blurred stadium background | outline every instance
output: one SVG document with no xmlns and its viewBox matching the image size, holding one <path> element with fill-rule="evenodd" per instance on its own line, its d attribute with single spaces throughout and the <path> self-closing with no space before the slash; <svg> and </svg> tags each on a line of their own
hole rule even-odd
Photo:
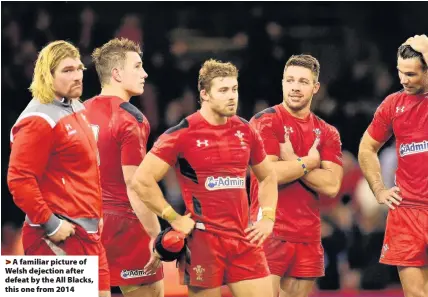
<svg viewBox="0 0 428 297">
<path fill-rule="evenodd" d="M 21 254 L 20 229 L 24 215 L 14 204 L 7 187 L 6 179 L 9 156 L 9 130 L 31 97 L 28 89 L 38 51 L 49 41 L 60 39 L 69 40 L 79 47 L 85 65 L 83 101 L 99 93 L 100 87 L 90 56 L 93 49 L 114 37 L 127 37 L 142 44 L 144 51 L 144 66 L 149 75 L 143 96 L 132 98 L 132 103 L 142 110 L 150 121 L 152 132 L 149 145 L 164 131 L 197 109 L 197 76 L 200 65 L 207 57 L 232 61 L 239 67 L 240 101 L 239 114 L 248 120 L 257 112 L 282 100 L 281 80 L 284 64 L 291 54 L 308 53 L 318 58 L 321 64 L 321 91 L 314 99 L 312 108 L 315 113 L 338 128 L 343 142 L 345 175 L 342 189 L 336 199 L 323 201 L 322 239 L 325 251 L 326 277 L 320 279 L 314 296 L 402 296 L 395 268 L 378 264 L 387 210 L 377 204 L 362 176 L 355 158 L 360 138 L 371 119 L 376 108 L 386 95 L 400 89 L 396 69 L 396 49 L 410 36 L 427 32 L 426 13 L 428 9 L 428 2 L 267 2 L 167 2 L 1 2 L 2 30 L 1 62 L 2 120 L 2 180 L 1 219 L 2 235 L 1 250 L 3 255 Z M 386 183 L 392 185 L 396 158 L 392 139 L 380 153 Z M 161 185 L 168 200 L 179 210 L 183 210 L 179 188 L 173 174 L 168 174 Z M 185 287 L 179 286 L 174 265 L 166 265 L 166 296 L 185 296 Z"/>
</svg>

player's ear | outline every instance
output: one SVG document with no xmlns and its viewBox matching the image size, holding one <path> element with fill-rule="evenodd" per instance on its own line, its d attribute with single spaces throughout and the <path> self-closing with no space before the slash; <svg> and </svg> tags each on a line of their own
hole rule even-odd
<svg viewBox="0 0 428 297">
<path fill-rule="evenodd" d="M 115 81 L 120 82 L 122 81 L 121 74 L 118 68 L 113 68 L 111 72 L 112 76 L 112 77 Z"/>
<path fill-rule="evenodd" d="M 313 94 L 317 94 L 320 88 L 320 83 L 318 82 L 316 82 L 314 86 L 313 93 Z"/>
<path fill-rule="evenodd" d="M 208 99 L 208 95 L 205 89 L 203 89 L 200 91 L 200 95 L 201 103 L 204 101 L 207 101 Z"/>
</svg>

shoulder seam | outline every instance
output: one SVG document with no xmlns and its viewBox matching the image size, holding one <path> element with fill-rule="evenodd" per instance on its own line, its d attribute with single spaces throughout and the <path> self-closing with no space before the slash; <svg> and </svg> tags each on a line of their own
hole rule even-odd
<svg viewBox="0 0 428 297">
<path fill-rule="evenodd" d="M 10 142 L 14 143 L 13 142 L 14 138 L 12 132 L 14 127 L 22 120 L 29 117 L 34 116 L 40 117 L 44 119 L 51 127 L 52 129 L 56 126 L 56 122 L 46 114 L 45 113 L 35 112 L 31 112 L 29 113 L 22 115 L 24 116 L 19 117 L 15 123 L 12 127 L 10 131 Z"/>
<path fill-rule="evenodd" d="M 39 112 L 29 112 L 18 118 L 14 125 L 14 126 L 19 122 L 24 119 L 31 116 L 37 116 L 42 118 L 46 120 L 53 129 L 55 127 L 57 123 L 50 117 L 47 114 Z"/>
<path fill-rule="evenodd" d="M 144 117 L 141 111 L 136 107 L 130 103 L 128 102 L 124 102 L 120 104 L 119 107 L 127 112 L 135 118 L 139 123 L 143 123 L 144 121 Z"/>
</svg>

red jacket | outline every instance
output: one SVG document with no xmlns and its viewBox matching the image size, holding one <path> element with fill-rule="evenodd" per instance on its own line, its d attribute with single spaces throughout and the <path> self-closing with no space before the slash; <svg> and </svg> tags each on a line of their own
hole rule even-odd
<svg viewBox="0 0 428 297">
<path fill-rule="evenodd" d="M 71 104 L 63 103 L 57 100 L 48 104 L 43 104 L 33 99 L 22 113 L 12 128 L 11 133 L 11 153 L 8 174 L 8 184 L 16 205 L 26 213 L 26 221 L 32 226 L 42 225 L 48 235 L 53 234 L 59 227 L 60 222 L 59 218 L 65 218 L 83 227 L 90 233 L 97 233 L 99 221 L 102 215 L 101 210 L 101 196 L 100 177 L 98 165 L 97 145 L 90 125 L 86 118 L 83 104 L 73 99 Z"/>
</svg>

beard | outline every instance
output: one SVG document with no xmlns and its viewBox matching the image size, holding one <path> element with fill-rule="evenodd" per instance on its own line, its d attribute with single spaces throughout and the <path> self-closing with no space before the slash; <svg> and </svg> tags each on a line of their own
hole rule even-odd
<svg viewBox="0 0 428 297">
<path fill-rule="evenodd" d="M 302 98 L 297 101 L 292 101 L 292 99 L 288 97 L 286 97 L 284 101 L 287 106 L 287 107 L 296 112 L 300 111 L 304 109 L 309 105 L 310 105 L 311 99 L 312 98 L 304 99 L 306 98 Z"/>
</svg>

